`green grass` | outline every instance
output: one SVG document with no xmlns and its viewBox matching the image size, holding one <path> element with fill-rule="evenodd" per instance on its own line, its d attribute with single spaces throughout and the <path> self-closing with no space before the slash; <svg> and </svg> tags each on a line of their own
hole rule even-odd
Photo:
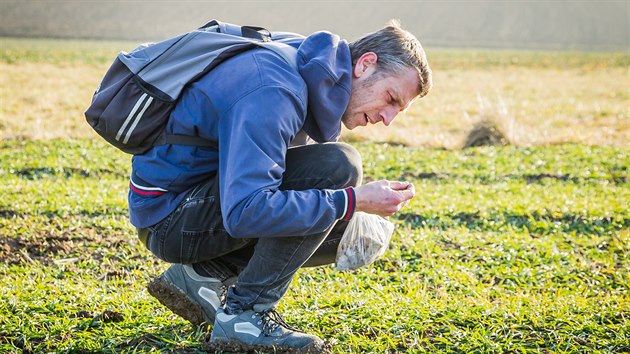
<svg viewBox="0 0 630 354">
<path fill-rule="evenodd" d="M 627 148 L 572 145 L 519 148 L 480 148 L 451 151 L 362 143 L 356 145 L 363 155 L 366 179 L 408 180 L 416 184 L 417 196 L 393 221 L 398 225 L 389 251 L 373 265 L 350 273 L 336 272 L 332 266 L 301 270 L 279 308 L 289 323 L 336 342 L 335 352 L 415 352 L 613 353 L 630 351 L 630 217 L 629 152 Z M 144 288 L 148 281 L 167 267 L 139 245 L 127 217 L 126 198 L 130 157 L 98 140 L 9 141 L 0 143 L 0 231 L 0 352 L 200 352 L 203 331 L 188 324 L 157 303 Z"/>
</svg>

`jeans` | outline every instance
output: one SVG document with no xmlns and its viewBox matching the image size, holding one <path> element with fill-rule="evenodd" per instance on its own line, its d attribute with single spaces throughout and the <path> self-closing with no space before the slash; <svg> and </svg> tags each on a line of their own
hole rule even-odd
<svg viewBox="0 0 630 354">
<path fill-rule="evenodd" d="M 275 306 L 285 293 L 297 270 L 302 267 L 316 266 L 334 263 L 338 244 L 348 222 L 338 221 L 323 232 L 317 234 L 267 238 L 232 238 L 224 228 L 220 207 L 218 178 L 214 177 L 207 182 L 194 188 L 173 212 L 163 220 L 148 229 L 147 246 L 152 253 L 166 262 L 190 264 L 207 269 L 224 280 L 234 273 L 238 273 L 238 279 L 234 287 L 229 289 L 226 299 L 226 312 L 235 313 L 252 308 L 259 311 Z M 337 189 L 360 185 L 362 177 L 362 168 L 360 154 L 349 145 L 341 143 L 329 143 L 301 146 L 288 149 L 286 157 L 286 168 L 280 190 Z"/>
</svg>

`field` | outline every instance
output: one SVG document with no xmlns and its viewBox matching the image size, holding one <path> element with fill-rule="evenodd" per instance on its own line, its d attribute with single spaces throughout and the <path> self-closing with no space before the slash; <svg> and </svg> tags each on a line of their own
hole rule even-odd
<svg viewBox="0 0 630 354">
<path fill-rule="evenodd" d="M 387 179 L 413 181 L 419 195 L 392 220 L 398 225 L 389 251 L 373 265 L 354 272 L 340 273 L 331 266 L 301 270 L 279 308 L 288 323 L 333 341 L 336 353 L 474 353 L 497 352 L 532 353 L 630 353 L 630 216 L 629 147 L 630 56 L 626 53 L 550 53 L 443 50 L 428 51 L 435 71 L 435 89 L 395 123 L 394 134 L 378 128 L 344 137 L 362 151 L 366 180 Z M 126 200 L 130 157 L 94 137 L 81 115 L 115 51 L 134 48 L 132 43 L 2 39 L 0 50 L 0 179 L 0 308 L 0 352 L 166 352 L 199 353 L 205 333 L 166 310 L 145 291 L 146 282 L 167 268 L 140 245 L 127 218 Z M 459 149 L 472 124 L 486 118 L 505 131 L 510 146 Z"/>
<path fill-rule="evenodd" d="M 402 143 L 412 146 L 457 149 L 472 126 L 480 119 L 495 120 L 515 146 L 569 143 L 629 147 L 630 125 L 628 106 L 630 99 L 630 53 L 535 52 L 426 49 L 434 72 L 434 87 L 429 95 L 416 103 L 388 129 L 375 128 L 346 134 L 346 139 Z M 118 51 L 133 49 L 139 43 L 27 40 L 0 38 L 0 99 L 0 138 L 48 139 L 58 137 L 96 137 L 84 122 L 83 114 L 99 81 Z"/>
</svg>

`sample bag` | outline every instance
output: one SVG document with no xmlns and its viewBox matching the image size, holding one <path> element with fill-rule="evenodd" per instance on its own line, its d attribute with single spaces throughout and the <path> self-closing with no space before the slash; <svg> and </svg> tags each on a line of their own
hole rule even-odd
<svg viewBox="0 0 630 354">
<path fill-rule="evenodd" d="M 364 265 L 369 265 L 384 254 L 387 249 L 393 233 L 394 225 L 386 219 L 377 215 L 369 214 L 362 212 L 356 212 L 349 222 L 338 246 L 336 257 L 336 270 L 351 270 L 356 269 Z"/>
</svg>

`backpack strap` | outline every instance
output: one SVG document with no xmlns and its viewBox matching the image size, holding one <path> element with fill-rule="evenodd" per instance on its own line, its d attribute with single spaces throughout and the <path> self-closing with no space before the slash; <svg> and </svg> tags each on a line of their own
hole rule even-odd
<svg viewBox="0 0 630 354">
<path fill-rule="evenodd" d="M 285 60 L 293 69 L 297 71 L 297 49 L 285 43 L 272 40 L 279 39 L 302 37 L 303 36 L 287 32 L 278 33 L 273 36 L 271 32 L 262 27 L 248 26 L 239 26 L 214 20 L 199 28 L 206 30 L 213 28 L 218 32 L 242 37 L 246 38 L 253 39 L 252 43 L 273 51 Z"/>
<path fill-rule="evenodd" d="M 215 31 L 219 33 L 223 33 L 257 40 L 262 41 L 271 41 L 271 33 L 266 29 L 262 27 L 252 26 L 242 26 L 216 21 L 218 20 L 213 20 L 200 28 L 200 30 L 211 30 Z"/>
<path fill-rule="evenodd" d="M 296 71 L 298 71 L 297 58 L 297 49 L 285 43 L 274 41 L 265 41 L 263 42 L 256 42 L 256 44 L 260 46 L 270 50 L 274 52 L 282 58 Z"/>
<path fill-rule="evenodd" d="M 272 51 L 278 55 L 295 70 L 298 71 L 297 60 L 297 49 L 285 43 L 277 41 L 272 41 L 270 32 L 262 27 L 244 26 L 238 26 L 213 20 L 199 29 L 208 29 L 215 27 L 221 33 L 231 34 L 253 39 L 252 43 Z M 192 136 L 177 134 L 164 134 L 164 144 L 193 146 L 213 148 L 219 150 L 218 142 L 212 140 L 208 140 L 197 136 Z M 299 37 L 299 35 L 288 33 L 284 33 L 277 37 L 279 39 L 295 37 Z"/>
</svg>

